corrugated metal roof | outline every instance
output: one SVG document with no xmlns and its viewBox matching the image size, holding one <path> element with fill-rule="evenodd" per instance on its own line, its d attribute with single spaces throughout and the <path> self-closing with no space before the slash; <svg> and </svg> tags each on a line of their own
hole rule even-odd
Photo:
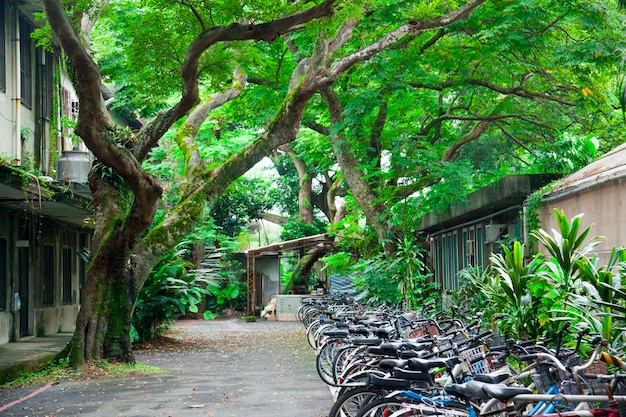
<svg viewBox="0 0 626 417">
<path fill-rule="evenodd" d="M 594 161 L 578 171 L 563 178 L 561 184 L 544 195 L 544 199 L 557 199 L 575 192 L 591 188 L 611 180 L 623 177 L 626 173 L 626 143 L 624 143 Z"/>
<path fill-rule="evenodd" d="M 250 257 L 254 257 L 272 255 L 277 255 L 286 252 L 298 250 L 300 249 L 313 247 L 319 245 L 326 245 L 333 244 L 333 239 L 325 234 L 320 234 L 293 240 L 278 243 L 262 247 L 248 249 L 245 253 Z"/>
</svg>

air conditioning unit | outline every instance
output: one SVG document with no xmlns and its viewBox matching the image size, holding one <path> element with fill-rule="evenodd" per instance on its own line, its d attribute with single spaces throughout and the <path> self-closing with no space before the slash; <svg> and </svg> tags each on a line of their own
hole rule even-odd
<svg viewBox="0 0 626 417">
<path fill-rule="evenodd" d="M 505 225 L 501 224 L 489 224 L 485 226 L 485 243 L 490 244 L 500 239 L 502 233 L 506 227 Z"/>
</svg>

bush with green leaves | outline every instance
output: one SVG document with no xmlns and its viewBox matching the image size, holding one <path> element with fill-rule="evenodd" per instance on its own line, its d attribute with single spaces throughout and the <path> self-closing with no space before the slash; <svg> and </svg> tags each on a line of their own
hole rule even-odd
<svg viewBox="0 0 626 417">
<path fill-rule="evenodd" d="M 209 293 L 207 288 L 211 281 L 205 277 L 197 274 L 193 271 L 193 265 L 187 259 L 188 250 L 185 243 L 182 243 L 172 252 L 164 256 L 157 262 L 149 275 L 135 304 L 133 319 L 133 327 L 131 334 L 132 341 L 145 341 L 161 335 L 174 320 L 188 312 L 198 313 L 198 305 L 204 296 Z"/>
<path fill-rule="evenodd" d="M 494 316 L 496 309 L 483 289 L 487 284 L 490 279 L 490 266 L 484 269 L 479 267 L 468 267 L 459 271 L 457 275 L 459 284 L 459 289 L 450 291 L 451 299 L 452 304 L 471 314 L 479 312 L 483 314 L 483 319 L 489 320 Z"/>
<path fill-rule="evenodd" d="M 626 318 L 626 290 L 622 283 L 622 279 L 626 272 L 626 248 L 613 248 L 606 265 L 599 265 L 598 258 L 594 257 L 584 262 L 579 262 L 579 271 L 582 281 L 582 292 L 572 295 L 570 300 L 566 304 L 566 308 L 564 312 L 567 316 L 574 316 L 579 323 L 579 327 L 584 326 L 589 328 L 592 332 L 600 334 L 608 343 L 611 348 L 623 354 L 626 353 L 626 336 L 624 322 Z"/>
<path fill-rule="evenodd" d="M 554 210 L 559 230 L 553 230 L 551 234 L 542 230 L 532 233 L 550 254 L 547 264 L 549 272 L 548 276 L 551 286 L 551 291 L 547 293 L 544 302 L 551 303 L 550 315 L 552 320 L 565 320 L 572 321 L 580 328 L 587 328 L 594 332 L 602 335 L 612 348 L 621 353 L 626 353 L 626 347 L 624 333 L 624 324 L 626 309 L 626 288 L 622 285 L 623 277 L 626 271 L 626 252 L 624 248 L 613 248 L 606 264 L 601 266 L 598 257 L 592 252 L 600 242 L 599 236 L 589 238 L 591 226 L 580 231 L 582 215 L 578 215 L 569 220 L 565 216 L 562 210 Z"/>
<path fill-rule="evenodd" d="M 550 232 L 540 229 L 531 233 L 537 242 L 545 248 L 546 255 L 539 253 L 529 258 L 525 254 L 524 245 L 514 241 L 512 248 L 503 245 L 500 253 L 490 255 L 491 265 L 484 270 L 467 270 L 461 272 L 463 285 L 457 294 L 458 299 L 463 299 L 463 295 L 480 294 L 474 300 L 476 309 L 484 309 L 488 317 L 496 317 L 499 329 L 505 336 L 516 338 L 537 338 L 544 335 L 554 336 L 563 320 L 571 321 L 578 328 L 586 328 L 603 336 L 618 353 L 626 353 L 626 339 L 624 335 L 624 324 L 626 309 L 626 289 L 622 284 L 626 266 L 626 250 L 622 248 L 613 249 L 606 265 L 600 265 L 599 258 L 592 252 L 599 242 L 599 237 L 590 237 L 591 227 L 581 230 L 581 214 L 568 220 L 562 210 L 554 210 L 558 228 Z"/>
<path fill-rule="evenodd" d="M 409 310 L 418 310 L 421 305 L 433 299 L 440 302 L 436 284 L 432 282 L 432 275 L 428 270 L 424 261 L 425 251 L 413 236 L 406 236 L 396 242 L 396 250 L 392 255 L 380 253 L 372 257 L 355 262 L 348 273 L 354 276 L 353 281 L 354 286 L 357 291 L 363 291 L 367 302 L 374 305 L 381 304 L 400 307 Z M 347 252 L 342 252 L 326 259 L 332 262 L 339 262 L 346 257 Z"/>
<path fill-rule="evenodd" d="M 225 308 L 229 307 L 239 311 L 244 310 L 247 306 L 247 282 L 238 280 L 245 271 L 241 267 L 240 263 L 229 258 L 219 251 L 217 251 L 205 261 L 203 270 L 196 271 L 205 275 L 207 283 L 207 309 L 204 313 L 204 319 L 213 319 L 223 312 Z"/>
<path fill-rule="evenodd" d="M 298 219 L 291 219 L 288 223 L 284 224 L 279 238 L 283 241 L 292 240 L 315 235 L 325 233 L 327 226 L 324 222 L 318 219 L 314 219 L 313 223 L 306 223 Z"/>
<path fill-rule="evenodd" d="M 527 339 L 537 338 L 543 331 L 540 319 L 541 315 L 543 293 L 546 286 L 544 264 L 541 256 L 535 256 L 526 262 L 524 254 L 524 245 L 519 242 L 514 242 L 512 250 L 503 245 L 501 254 L 492 254 L 490 258 L 494 272 L 484 289 L 493 304 L 494 303 L 500 317 L 500 326 L 509 335 L 514 335 L 518 338 Z"/>
</svg>

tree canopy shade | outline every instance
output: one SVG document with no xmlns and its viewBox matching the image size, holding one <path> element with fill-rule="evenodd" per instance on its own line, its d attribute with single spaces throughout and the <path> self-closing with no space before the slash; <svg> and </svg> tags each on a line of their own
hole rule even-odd
<svg viewBox="0 0 626 417">
<path fill-rule="evenodd" d="M 616 142 L 615 129 L 622 129 L 617 98 L 623 52 L 623 18 L 603 2 L 522 2 L 489 2 L 482 5 L 467 19 L 442 29 L 417 36 L 409 43 L 398 43 L 364 65 L 355 68 L 331 87 L 322 91 L 329 115 L 306 125 L 329 137 L 337 161 L 352 193 L 381 240 L 399 238 L 406 230 L 409 221 L 419 215 L 410 205 L 425 202 L 422 198 L 407 198 L 428 189 L 430 198 L 440 189 L 446 207 L 457 196 L 464 196 L 472 185 L 505 173 L 531 170 L 544 152 L 553 151 L 558 155 L 563 155 L 563 134 L 585 137 L 595 133 L 607 150 Z"/>
<path fill-rule="evenodd" d="M 615 115 L 605 88 L 621 59 L 622 22 L 609 4 L 584 1 L 456 2 L 353 1 L 349 2 L 257 2 L 251 7 L 227 0 L 212 2 L 150 0 L 146 2 L 118 1 L 94 33 L 94 56 L 76 33 L 89 34 L 96 15 L 66 9 L 59 0 L 43 0 L 48 20 L 76 71 L 81 106 L 76 131 L 98 159 L 88 178 L 94 197 L 96 231 L 72 349 L 74 365 L 93 358 L 133 361 L 128 335 L 133 303 L 155 258 L 178 242 L 201 218 L 205 203 L 216 201 L 231 183 L 261 159 L 282 148 L 300 168 L 300 185 L 308 187 L 308 175 L 325 175 L 328 193 L 346 180 L 353 211 L 361 210 L 381 244 L 402 231 L 397 204 L 427 187 L 455 183 L 453 174 L 479 165 L 480 148 L 506 147 L 506 154 L 491 152 L 492 166 L 513 161 L 527 162 L 536 145 L 547 143 L 562 131 L 584 134 L 611 126 Z M 170 130 L 186 164 L 179 179 L 180 195 L 158 224 L 152 224 L 164 186 L 142 163 Z M 146 119 L 137 133 L 114 126 L 102 101 L 101 79 L 117 84 L 116 106 Z M 233 132 L 242 127 L 255 132 L 254 139 L 223 157 L 209 159 L 198 144 L 218 143 L 225 128 Z M 212 134 L 201 128 L 211 113 L 225 104 Z M 299 211 L 306 216 L 306 197 L 303 193 Z M 71 23 L 87 22 L 92 19 L 80 32 Z M 329 219 L 337 212 L 327 198 Z M 310 132 L 300 135 L 303 123 Z M 393 253 L 393 243 L 384 247 Z"/>
<path fill-rule="evenodd" d="M 199 125 L 211 109 L 236 96 L 244 86 L 246 76 L 236 71 L 232 87 L 223 94 L 211 97 L 200 104 L 199 82 L 201 57 L 205 50 L 216 43 L 243 40 L 271 41 L 309 21 L 333 13 L 333 1 L 329 1 L 266 23 L 234 23 L 228 26 L 213 26 L 210 31 L 203 27 L 196 30 L 198 34 L 191 39 L 178 70 L 182 81 L 179 98 L 171 107 L 162 110 L 136 134 L 114 127 L 104 107 L 100 90 L 101 77 L 99 67 L 94 62 L 61 2 L 45 0 L 44 4 L 49 23 L 58 37 L 76 72 L 81 109 L 75 131 L 99 160 L 88 177 L 93 195 L 96 227 L 90 261 L 75 334 L 70 346 L 72 363 L 78 365 L 87 359 L 105 358 L 132 362 L 133 357 L 129 339 L 130 319 L 134 302 L 152 264 L 158 255 L 184 235 L 186 224 L 193 224 L 206 195 L 218 196 L 233 179 L 238 177 L 262 157 L 266 148 L 273 149 L 283 141 L 293 141 L 303 106 L 313 93 L 305 88 L 295 89 L 255 145 L 216 169 L 205 170 L 193 141 Z M 147 236 L 139 240 L 153 220 L 162 189 L 158 180 L 142 168 L 141 162 L 169 129 L 195 107 L 195 109 L 177 135 L 177 141 L 186 157 L 188 182 L 180 202 L 158 227 L 153 228 Z"/>
</svg>

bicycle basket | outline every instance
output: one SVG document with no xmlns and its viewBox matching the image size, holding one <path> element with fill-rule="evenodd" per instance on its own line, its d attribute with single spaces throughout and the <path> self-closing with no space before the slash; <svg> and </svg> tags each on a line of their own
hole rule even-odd
<svg viewBox="0 0 626 417">
<path fill-rule="evenodd" d="M 485 350 L 483 345 L 479 345 L 462 351 L 458 354 L 461 361 L 461 367 L 464 373 L 468 375 L 489 373 L 493 370 L 489 362 L 485 356 Z"/>
<path fill-rule="evenodd" d="M 429 337 L 437 336 L 440 334 L 439 330 L 436 325 L 432 324 L 422 324 L 410 330 L 409 337 L 412 338 L 416 338 L 424 336 L 431 336 Z"/>
</svg>

